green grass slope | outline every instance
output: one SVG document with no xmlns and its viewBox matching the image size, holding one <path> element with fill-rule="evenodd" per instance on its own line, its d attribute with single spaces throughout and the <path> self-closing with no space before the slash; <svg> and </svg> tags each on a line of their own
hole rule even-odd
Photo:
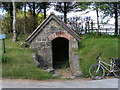
<svg viewBox="0 0 120 90">
<path fill-rule="evenodd" d="M 5 78 L 15 78 L 30 79 L 45 80 L 57 78 L 39 68 L 35 66 L 32 56 L 33 50 L 28 49 L 30 48 L 25 48 L 20 45 L 19 43 L 24 41 L 25 40 L 27 36 L 21 35 L 23 36 L 19 36 L 19 41 L 13 43 L 11 39 L 6 39 L 6 52 L 3 56 L 2 71 L 2 77 Z M 79 50 L 78 50 L 80 65 L 80 69 L 83 73 L 84 78 L 85 77 L 89 77 L 89 72 L 88 74 L 89 68 L 92 64 L 93 64 L 97 63 L 96 56 L 100 53 L 104 53 L 101 57 L 102 59 L 108 63 L 109 63 L 109 57 L 115 57 L 115 59 L 118 55 L 118 39 L 114 37 L 108 36 L 101 36 L 88 35 L 84 35 L 83 37 L 82 35 L 82 39 L 79 43 Z"/>
<path fill-rule="evenodd" d="M 41 69 L 35 65 L 32 57 L 32 53 L 34 53 L 34 51 L 29 49 L 30 48 L 25 48 L 20 45 L 21 42 L 25 42 L 22 40 L 26 40 L 23 37 L 25 36 L 20 36 L 22 37 L 20 41 L 14 42 L 12 42 L 12 39 L 7 39 L 6 42 L 6 52 L 3 56 L 2 71 L 2 77 L 5 78 L 12 78 L 17 79 L 15 78 L 20 79 L 18 78 L 23 79 L 29 79 L 44 80 L 52 79 L 57 78 L 53 76 L 53 75 L 46 72 Z"/>
<path fill-rule="evenodd" d="M 80 63 L 80 68 L 83 73 L 84 78 L 85 77 L 88 77 L 89 75 L 89 73 L 88 72 L 91 65 L 97 63 L 98 61 L 97 62 L 96 58 L 99 53 L 105 53 L 101 55 L 101 59 L 106 62 L 109 63 L 110 63 L 110 62 L 109 58 L 112 57 L 117 58 L 118 56 L 118 39 L 112 36 L 113 37 L 109 36 L 105 37 L 106 36 L 100 36 L 102 37 L 97 36 L 87 35 L 88 36 L 83 36 L 81 42 L 79 42 L 79 52 L 78 50 Z"/>
</svg>

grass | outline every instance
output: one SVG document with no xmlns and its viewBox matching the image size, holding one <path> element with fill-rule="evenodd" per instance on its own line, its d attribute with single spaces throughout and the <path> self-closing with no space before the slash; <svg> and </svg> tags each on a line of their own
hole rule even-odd
<svg viewBox="0 0 120 90">
<path fill-rule="evenodd" d="M 2 73 L 2 77 L 5 78 L 17 78 L 28 79 L 45 80 L 58 78 L 59 77 L 55 77 L 51 74 L 50 74 L 35 66 L 32 56 L 32 54 L 34 51 L 24 47 L 20 45 L 21 42 L 25 42 L 23 41 L 29 36 L 27 35 L 20 35 L 19 37 L 19 41 L 15 42 L 12 42 L 12 39 L 10 37 L 6 39 L 6 52 L 3 56 Z M 79 43 L 79 48 L 78 52 L 80 59 L 79 57 L 80 63 L 80 69 L 83 73 L 83 77 L 89 77 L 89 72 L 88 74 L 89 67 L 93 64 L 97 63 L 96 56 L 100 53 L 104 53 L 101 57 L 102 59 L 108 63 L 109 63 L 109 59 L 107 58 L 112 57 L 117 58 L 118 56 L 118 39 L 116 37 L 107 35 L 103 35 L 103 34 L 99 36 L 97 35 L 92 35 L 88 34 L 88 35 L 81 36 L 82 38 L 82 39 Z"/>
<path fill-rule="evenodd" d="M 20 41 L 14 42 L 13 43 L 11 39 L 7 39 L 6 42 L 6 52 L 3 56 L 2 72 L 2 77 L 5 78 L 16 78 L 29 79 L 44 80 L 53 79 L 58 77 L 55 77 L 51 74 L 48 73 L 44 71 L 38 67 L 35 66 L 32 56 L 33 50 L 31 50 L 27 48 L 22 47 L 20 44 L 22 42 L 23 42 L 24 39 L 22 38 L 25 36 L 19 36 L 22 37 Z"/>
<path fill-rule="evenodd" d="M 101 53 L 105 53 L 101 55 L 102 60 L 108 63 L 110 63 L 109 58 L 112 57 L 117 58 L 118 56 L 118 39 L 112 36 L 107 36 L 106 38 L 104 34 L 104 36 L 96 36 L 89 35 L 81 37 L 83 38 L 81 42 L 79 42 L 79 51 L 78 49 L 80 64 L 80 69 L 82 70 L 84 78 L 85 77 L 89 77 L 89 73 L 88 72 L 91 65 L 96 63 L 99 62 L 95 59 L 98 54 Z"/>
</svg>

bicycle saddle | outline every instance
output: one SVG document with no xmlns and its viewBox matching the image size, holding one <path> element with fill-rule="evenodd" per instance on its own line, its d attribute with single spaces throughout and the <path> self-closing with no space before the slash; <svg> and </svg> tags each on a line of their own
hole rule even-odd
<svg viewBox="0 0 120 90">
<path fill-rule="evenodd" d="M 109 58 L 109 60 L 114 60 L 114 58 Z"/>
</svg>

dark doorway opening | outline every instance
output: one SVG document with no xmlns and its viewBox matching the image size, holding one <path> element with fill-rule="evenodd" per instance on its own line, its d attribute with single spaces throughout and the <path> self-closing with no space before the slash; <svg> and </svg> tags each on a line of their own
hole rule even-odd
<svg viewBox="0 0 120 90">
<path fill-rule="evenodd" d="M 69 40 L 65 38 L 60 37 L 58 38 L 54 38 L 56 39 L 52 40 L 52 46 L 53 60 L 53 67 L 54 69 L 63 68 L 68 68 L 69 66 Z"/>
</svg>

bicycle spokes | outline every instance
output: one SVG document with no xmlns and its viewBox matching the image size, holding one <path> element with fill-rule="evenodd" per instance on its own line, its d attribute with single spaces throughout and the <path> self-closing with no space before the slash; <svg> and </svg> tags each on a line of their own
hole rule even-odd
<svg viewBox="0 0 120 90">
<path fill-rule="evenodd" d="M 120 68 L 119 67 L 115 65 L 113 69 L 113 73 L 115 76 L 119 78 L 120 76 Z"/>
<path fill-rule="evenodd" d="M 98 64 L 94 64 L 96 65 L 92 65 L 90 68 L 89 72 L 92 78 L 93 77 L 95 79 L 99 79 L 103 78 L 105 73 L 104 74 L 104 70 L 101 66 L 100 68 Z"/>
</svg>

